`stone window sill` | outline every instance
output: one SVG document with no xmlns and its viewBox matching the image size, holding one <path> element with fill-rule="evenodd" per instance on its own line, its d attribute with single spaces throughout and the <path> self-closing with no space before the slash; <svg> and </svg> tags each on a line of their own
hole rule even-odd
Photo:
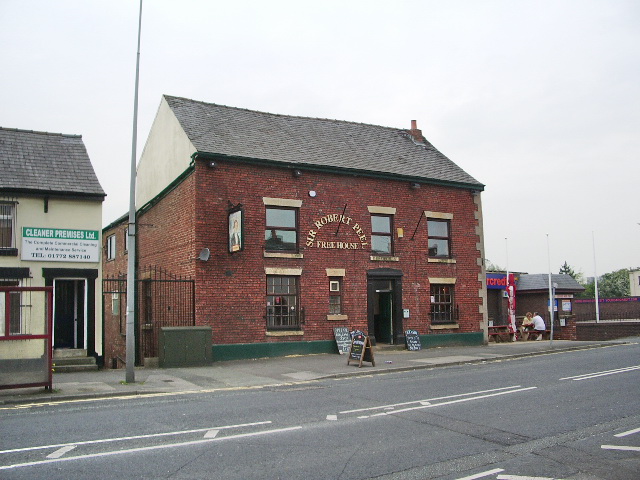
<svg viewBox="0 0 640 480">
<path fill-rule="evenodd" d="M 433 324 L 430 326 L 431 330 L 435 330 L 454 329 L 460 329 L 459 324 L 455 323 L 451 323 L 453 324 L 441 324 L 433 325 Z"/>
</svg>

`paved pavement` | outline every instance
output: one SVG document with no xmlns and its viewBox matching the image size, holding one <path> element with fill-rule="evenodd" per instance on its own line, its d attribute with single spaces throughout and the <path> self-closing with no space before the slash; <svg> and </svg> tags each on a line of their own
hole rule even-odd
<svg viewBox="0 0 640 480">
<path fill-rule="evenodd" d="M 89 399 L 135 395 L 164 394 L 180 394 L 244 388 L 260 388 L 268 386 L 292 384 L 322 379 L 374 374 L 503 360 L 582 349 L 597 348 L 639 342 L 640 336 L 625 339 L 605 341 L 567 341 L 563 340 L 492 343 L 476 346 L 428 348 L 418 351 L 374 349 L 375 366 L 365 361 L 361 367 L 352 361 L 347 366 L 347 356 L 335 354 L 306 355 L 259 359 L 218 362 L 206 367 L 174 368 L 167 369 L 153 368 L 135 368 L 135 383 L 127 384 L 125 370 L 102 370 L 90 372 L 53 373 L 53 390 L 35 388 L 0 390 L 0 405 L 46 403 L 76 399 Z"/>
</svg>

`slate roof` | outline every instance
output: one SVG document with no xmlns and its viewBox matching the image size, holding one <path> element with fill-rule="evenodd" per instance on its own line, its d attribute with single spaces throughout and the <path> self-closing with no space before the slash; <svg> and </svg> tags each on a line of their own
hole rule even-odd
<svg viewBox="0 0 640 480">
<path fill-rule="evenodd" d="M 231 107 L 165 95 L 165 99 L 198 152 L 279 163 L 294 166 L 344 170 L 354 173 L 370 173 L 394 176 L 417 181 L 430 181 L 481 190 L 485 187 L 426 141 L 418 144 L 406 130 L 344 121 L 273 114 Z"/>
<path fill-rule="evenodd" d="M 87 196 L 104 198 L 105 194 L 98 180 L 88 155 L 81 136 L 5 128 L 0 127 L 0 190 L 19 193 L 34 192 Z"/>
<path fill-rule="evenodd" d="M 549 278 L 548 274 L 521 274 L 517 283 L 516 288 L 518 292 L 537 290 L 548 291 L 549 285 Z M 551 274 L 552 283 L 558 284 L 556 291 L 563 290 L 577 292 L 585 290 L 574 278 L 569 275 L 563 274 Z"/>
</svg>

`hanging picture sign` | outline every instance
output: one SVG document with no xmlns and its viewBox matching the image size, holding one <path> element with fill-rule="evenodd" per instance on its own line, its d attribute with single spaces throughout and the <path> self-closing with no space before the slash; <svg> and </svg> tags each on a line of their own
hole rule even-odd
<svg viewBox="0 0 640 480">
<path fill-rule="evenodd" d="M 230 210 L 228 216 L 228 249 L 229 253 L 235 253 L 244 250 L 244 213 L 242 207 L 237 207 Z"/>
</svg>

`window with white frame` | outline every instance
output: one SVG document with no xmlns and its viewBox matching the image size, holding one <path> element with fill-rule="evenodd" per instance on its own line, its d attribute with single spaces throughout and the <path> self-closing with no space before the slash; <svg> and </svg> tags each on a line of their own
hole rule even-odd
<svg viewBox="0 0 640 480">
<path fill-rule="evenodd" d="M 124 243 L 123 241 L 124 247 L 124 251 L 125 253 L 128 252 L 129 248 L 129 228 L 127 227 L 124 231 Z"/>
<path fill-rule="evenodd" d="M 115 259 L 116 253 L 116 235 L 111 235 L 107 237 L 107 260 L 111 260 Z"/>
</svg>

